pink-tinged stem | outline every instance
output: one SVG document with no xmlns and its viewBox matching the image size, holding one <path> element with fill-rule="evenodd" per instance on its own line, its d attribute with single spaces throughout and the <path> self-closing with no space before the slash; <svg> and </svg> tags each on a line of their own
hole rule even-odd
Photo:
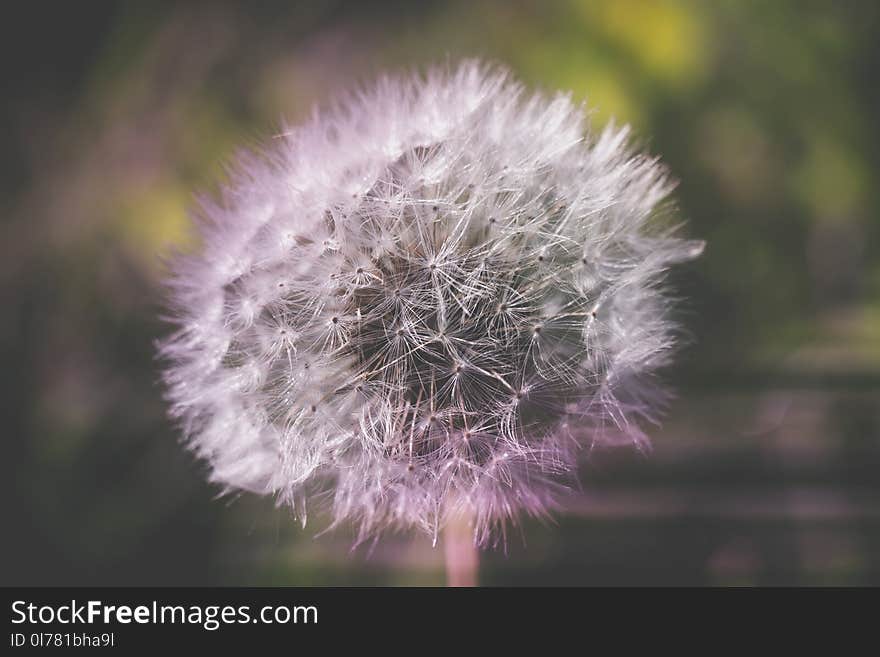
<svg viewBox="0 0 880 657">
<path fill-rule="evenodd" d="M 447 585 L 451 587 L 472 587 L 477 585 L 478 576 L 479 556 L 474 540 L 474 534 L 470 519 L 467 515 L 460 515 L 449 519 L 443 533 Z"/>
</svg>

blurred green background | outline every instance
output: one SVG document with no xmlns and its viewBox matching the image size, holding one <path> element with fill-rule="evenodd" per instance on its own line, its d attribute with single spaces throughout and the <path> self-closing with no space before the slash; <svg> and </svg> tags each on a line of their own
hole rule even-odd
<svg viewBox="0 0 880 657">
<path fill-rule="evenodd" d="M 303 530 L 268 498 L 221 499 L 204 480 L 204 468 L 182 450 L 164 411 L 152 342 L 168 329 L 160 322 L 162 254 L 188 240 L 186 212 L 196 190 L 215 189 L 236 146 L 268 141 L 285 119 L 294 123 L 339 89 L 369 79 L 377 72 L 467 56 L 483 56 L 506 64 L 533 87 L 570 89 L 593 108 L 597 127 L 611 118 L 632 123 L 648 148 L 663 157 L 681 183 L 677 196 L 691 236 L 708 240 L 707 254 L 674 274 L 685 303 L 679 313 L 695 338 L 667 376 L 679 394 L 648 456 L 621 450 L 593 453 L 583 466 L 584 491 L 553 524 L 527 523 L 509 533 L 508 550 L 483 554 L 480 580 L 487 584 L 880 584 L 880 259 L 877 174 L 880 169 L 880 4 L 873 2 L 618 0 L 268 3 L 259 5 L 97 2 L 29 4 L 5 24 L 3 71 L 0 297 L 2 304 L 3 505 L 2 584 L 443 584 L 442 555 L 424 536 L 391 536 L 372 549 L 351 550 L 352 534 L 342 530 L 316 539 L 321 517 Z"/>
</svg>

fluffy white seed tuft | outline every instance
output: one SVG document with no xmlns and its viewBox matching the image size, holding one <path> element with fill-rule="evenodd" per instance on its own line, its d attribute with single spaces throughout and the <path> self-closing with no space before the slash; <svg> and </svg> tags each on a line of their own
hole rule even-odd
<svg viewBox="0 0 880 657">
<path fill-rule="evenodd" d="M 178 329 L 160 345 L 172 415 L 180 421 L 188 446 L 211 465 L 212 480 L 226 487 L 276 495 L 305 521 L 306 501 L 327 501 L 336 523 L 354 521 L 362 539 L 389 528 L 419 527 L 435 536 L 447 518 L 464 512 L 474 520 L 475 541 L 485 544 L 521 512 L 541 514 L 552 508 L 574 476 L 578 452 L 598 442 L 647 444 L 640 423 L 654 418 L 665 397 L 652 375 L 668 362 L 676 340 L 662 278 L 669 265 L 695 257 L 703 247 L 659 225 L 671 184 L 657 160 L 631 151 L 626 127 L 590 134 L 583 111 L 565 95 L 530 95 L 505 72 L 469 61 L 452 70 L 431 70 L 426 77 L 387 78 L 284 134 L 261 156 L 243 156 L 219 203 L 204 202 L 198 214 L 201 248 L 172 262 L 171 313 Z"/>
</svg>

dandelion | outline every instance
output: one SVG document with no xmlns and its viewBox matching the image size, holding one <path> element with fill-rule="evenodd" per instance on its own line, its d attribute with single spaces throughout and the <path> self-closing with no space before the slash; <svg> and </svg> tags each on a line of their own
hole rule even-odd
<svg viewBox="0 0 880 657">
<path fill-rule="evenodd" d="M 420 528 L 435 537 L 443 525 L 465 517 L 475 545 L 492 544 L 520 514 L 542 515 L 555 508 L 574 482 L 578 454 L 597 444 L 648 444 L 642 425 L 655 419 L 666 398 L 654 375 L 668 363 L 677 341 L 663 279 L 668 266 L 697 256 L 703 245 L 679 238 L 665 219 L 675 214 L 666 200 L 673 186 L 659 161 L 631 149 L 627 127 L 589 132 L 584 110 L 565 95 L 529 94 L 504 71 L 468 61 L 452 69 L 433 69 L 425 77 L 385 78 L 282 135 L 261 155 L 242 156 L 219 202 L 203 201 L 198 212 L 199 249 L 172 261 L 170 315 L 177 328 L 160 346 L 172 415 L 179 421 L 188 446 L 210 465 L 211 479 L 227 489 L 274 495 L 305 523 L 307 508 L 325 503 L 335 524 L 353 523 L 361 540 L 389 529 Z"/>
</svg>

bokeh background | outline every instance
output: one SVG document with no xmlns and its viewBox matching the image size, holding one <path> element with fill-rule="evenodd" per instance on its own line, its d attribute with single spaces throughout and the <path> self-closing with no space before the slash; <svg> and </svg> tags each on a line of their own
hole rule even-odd
<svg viewBox="0 0 880 657">
<path fill-rule="evenodd" d="M 236 147 L 263 142 L 344 87 L 368 80 L 378 72 L 468 56 L 483 56 L 506 64 L 533 87 L 570 89 L 593 108 L 597 127 L 612 118 L 632 123 L 648 148 L 664 158 L 680 182 L 677 198 L 692 236 L 708 240 L 706 255 L 674 274 L 685 303 L 679 312 L 695 338 L 666 376 L 679 392 L 648 456 L 622 450 L 594 452 L 583 466 L 584 491 L 553 524 L 527 523 L 509 534 L 508 550 L 483 554 L 480 578 L 485 584 L 880 584 L 880 258 L 877 175 L 880 170 L 880 4 L 873 2 L 622 0 L 375 2 L 364 0 L 190 5 L 95 1 L 76 3 L 22 3 L 4 21 L 0 273 L 3 524 L 1 584 L 443 584 L 442 552 L 421 536 L 392 536 L 373 549 L 351 550 L 352 534 L 343 530 L 316 539 L 321 517 L 303 530 L 269 498 L 222 498 L 204 480 L 204 468 L 183 451 L 165 414 L 152 342 L 168 329 L 160 322 L 162 254 L 189 241 L 186 213 L 196 191 L 215 189 Z"/>
</svg>

